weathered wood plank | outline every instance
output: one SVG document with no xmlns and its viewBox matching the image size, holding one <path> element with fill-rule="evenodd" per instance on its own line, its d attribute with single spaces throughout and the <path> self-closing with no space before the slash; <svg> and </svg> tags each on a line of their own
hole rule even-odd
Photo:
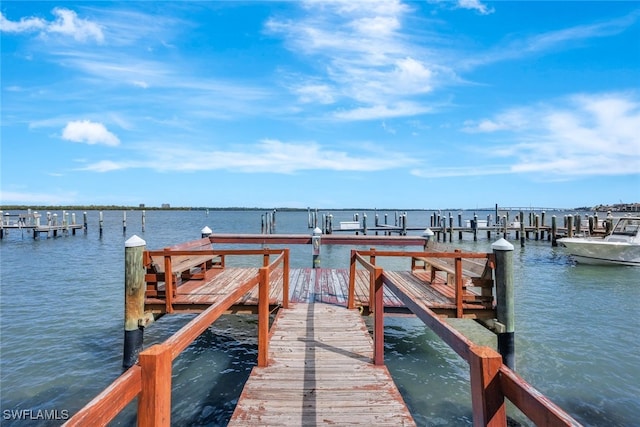
<svg viewBox="0 0 640 427">
<path fill-rule="evenodd" d="M 334 304 L 315 303 L 311 304 L 293 304 L 290 309 L 281 311 L 274 324 L 270 345 L 269 366 L 264 368 L 254 368 L 244 388 L 229 425 L 313 425 L 328 423 L 343 425 L 415 425 L 386 367 L 372 365 L 373 342 L 359 313 Z M 330 298 L 336 298 L 337 291 L 328 289 L 329 281 L 336 279 L 330 273 L 319 278 Z"/>
</svg>

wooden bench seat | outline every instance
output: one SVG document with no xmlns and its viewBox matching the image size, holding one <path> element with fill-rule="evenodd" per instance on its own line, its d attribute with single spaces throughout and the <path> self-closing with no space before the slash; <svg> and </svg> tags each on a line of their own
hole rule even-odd
<svg viewBox="0 0 640 427">
<path fill-rule="evenodd" d="M 464 298 L 464 303 L 481 303 L 489 307 L 493 302 L 493 278 L 491 265 L 488 259 L 466 259 L 462 258 L 462 269 Z M 452 298 L 455 298 L 455 262 L 453 258 L 419 257 L 412 258 L 412 271 L 431 283 L 431 286 L 436 287 L 438 291 Z M 440 278 L 439 272 L 444 273 L 444 278 Z M 427 271 L 427 277 L 424 276 Z"/>
<path fill-rule="evenodd" d="M 173 277 L 173 283 L 176 288 L 188 280 L 201 280 L 205 278 L 207 271 L 213 268 L 224 268 L 224 257 L 220 256 L 189 254 L 191 255 L 179 255 L 171 256 L 171 273 Z M 146 265 L 147 271 L 145 276 L 145 280 L 147 284 L 147 289 L 146 296 L 151 297 L 164 296 L 165 270 L 165 257 L 157 255 L 149 255 Z M 212 250 L 212 245 L 208 237 L 172 246 L 164 250 L 185 251 Z"/>
</svg>

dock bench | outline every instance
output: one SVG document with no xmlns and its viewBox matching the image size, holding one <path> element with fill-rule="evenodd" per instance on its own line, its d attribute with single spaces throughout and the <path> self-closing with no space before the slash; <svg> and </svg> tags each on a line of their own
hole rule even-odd
<svg viewBox="0 0 640 427">
<path fill-rule="evenodd" d="M 462 264 L 463 288 L 465 297 L 464 298 L 464 303 L 480 303 L 490 308 L 493 303 L 493 263 L 490 258 L 484 259 L 468 259 L 462 258 Z M 431 286 L 436 289 L 445 296 L 455 299 L 456 280 L 455 275 L 455 262 L 453 258 L 422 257 L 412 257 L 411 268 L 412 272 L 431 283 Z M 438 272 L 442 272 L 446 275 L 440 282 Z"/>
<path fill-rule="evenodd" d="M 147 284 L 146 297 L 160 297 L 165 296 L 166 271 L 165 270 L 165 254 L 170 254 L 171 251 L 191 251 L 212 250 L 212 244 L 208 237 L 168 247 L 161 251 L 147 251 L 145 264 L 146 268 L 145 280 Z M 173 279 L 174 289 L 189 280 L 204 280 L 207 271 L 213 268 L 221 269 L 224 268 L 224 256 L 216 255 L 199 255 L 195 253 L 187 255 L 171 255 L 171 272 Z"/>
</svg>

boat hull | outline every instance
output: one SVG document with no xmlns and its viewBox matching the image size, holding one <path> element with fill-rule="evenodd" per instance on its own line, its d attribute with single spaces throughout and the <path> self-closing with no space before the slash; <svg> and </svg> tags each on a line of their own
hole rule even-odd
<svg viewBox="0 0 640 427">
<path fill-rule="evenodd" d="M 557 241 L 565 246 L 570 254 L 577 262 L 585 264 L 602 265 L 619 265 L 640 266 L 640 244 L 621 242 L 610 242 L 602 240 L 579 238 L 564 238 Z"/>
</svg>

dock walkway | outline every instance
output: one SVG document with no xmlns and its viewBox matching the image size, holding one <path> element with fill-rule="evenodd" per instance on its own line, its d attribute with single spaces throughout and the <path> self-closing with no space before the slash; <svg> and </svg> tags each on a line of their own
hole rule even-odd
<svg viewBox="0 0 640 427">
<path fill-rule="evenodd" d="M 269 366 L 254 368 L 243 390 L 229 426 L 272 425 L 313 425 L 324 424 L 347 425 L 378 425 L 411 426 L 415 424 L 386 367 L 373 365 L 373 341 L 362 318 L 358 311 L 323 303 L 298 303 L 285 310 L 281 310 L 274 323 L 269 350 Z"/>
<path fill-rule="evenodd" d="M 289 268 L 289 249 L 183 249 L 183 246 L 158 251 L 145 251 L 145 242 L 135 236 L 125 243 L 125 346 L 122 364 L 127 370 L 66 423 L 67 426 L 106 425 L 137 397 L 138 426 L 169 426 L 171 421 L 172 361 L 224 313 L 257 313 L 257 364 L 246 383 L 231 419 L 231 425 L 416 425 L 384 363 L 384 315 L 389 309 L 408 309 L 469 364 L 474 425 L 507 426 L 506 400 L 509 400 L 538 426 L 579 425 L 567 414 L 513 372 L 508 362 L 514 357 L 509 345 L 514 336 L 505 295 L 512 295 L 512 246 L 505 241 L 494 244 L 494 254 L 427 251 L 351 250 L 350 269 Z M 447 317 L 498 321 L 505 332 L 499 332 L 498 343 L 506 344 L 502 355 L 489 347 L 476 345 L 442 320 Z M 143 350 L 143 329 L 163 314 L 192 312 L 200 314 L 162 343 Z M 425 243 L 411 238 L 370 238 L 366 236 L 329 239 L 333 244 L 361 245 L 365 237 L 370 244 Z M 387 271 L 375 263 L 379 257 L 402 257 L 411 259 L 411 271 Z M 224 259 L 231 256 L 262 256 L 262 267 L 230 267 Z M 309 236 L 273 236 L 271 244 L 310 244 Z M 228 243 L 257 243 L 255 235 L 211 237 Z M 189 270 L 172 268 L 187 256 L 194 260 Z M 371 335 L 360 314 L 374 314 Z M 216 263 L 202 262 L 201 257 L 215 257 Z M 152 265 L 162 263 L 164 271 L 160 271 Z M 271 325 L 270 314 L 276 313 Z"/>
</svg>

